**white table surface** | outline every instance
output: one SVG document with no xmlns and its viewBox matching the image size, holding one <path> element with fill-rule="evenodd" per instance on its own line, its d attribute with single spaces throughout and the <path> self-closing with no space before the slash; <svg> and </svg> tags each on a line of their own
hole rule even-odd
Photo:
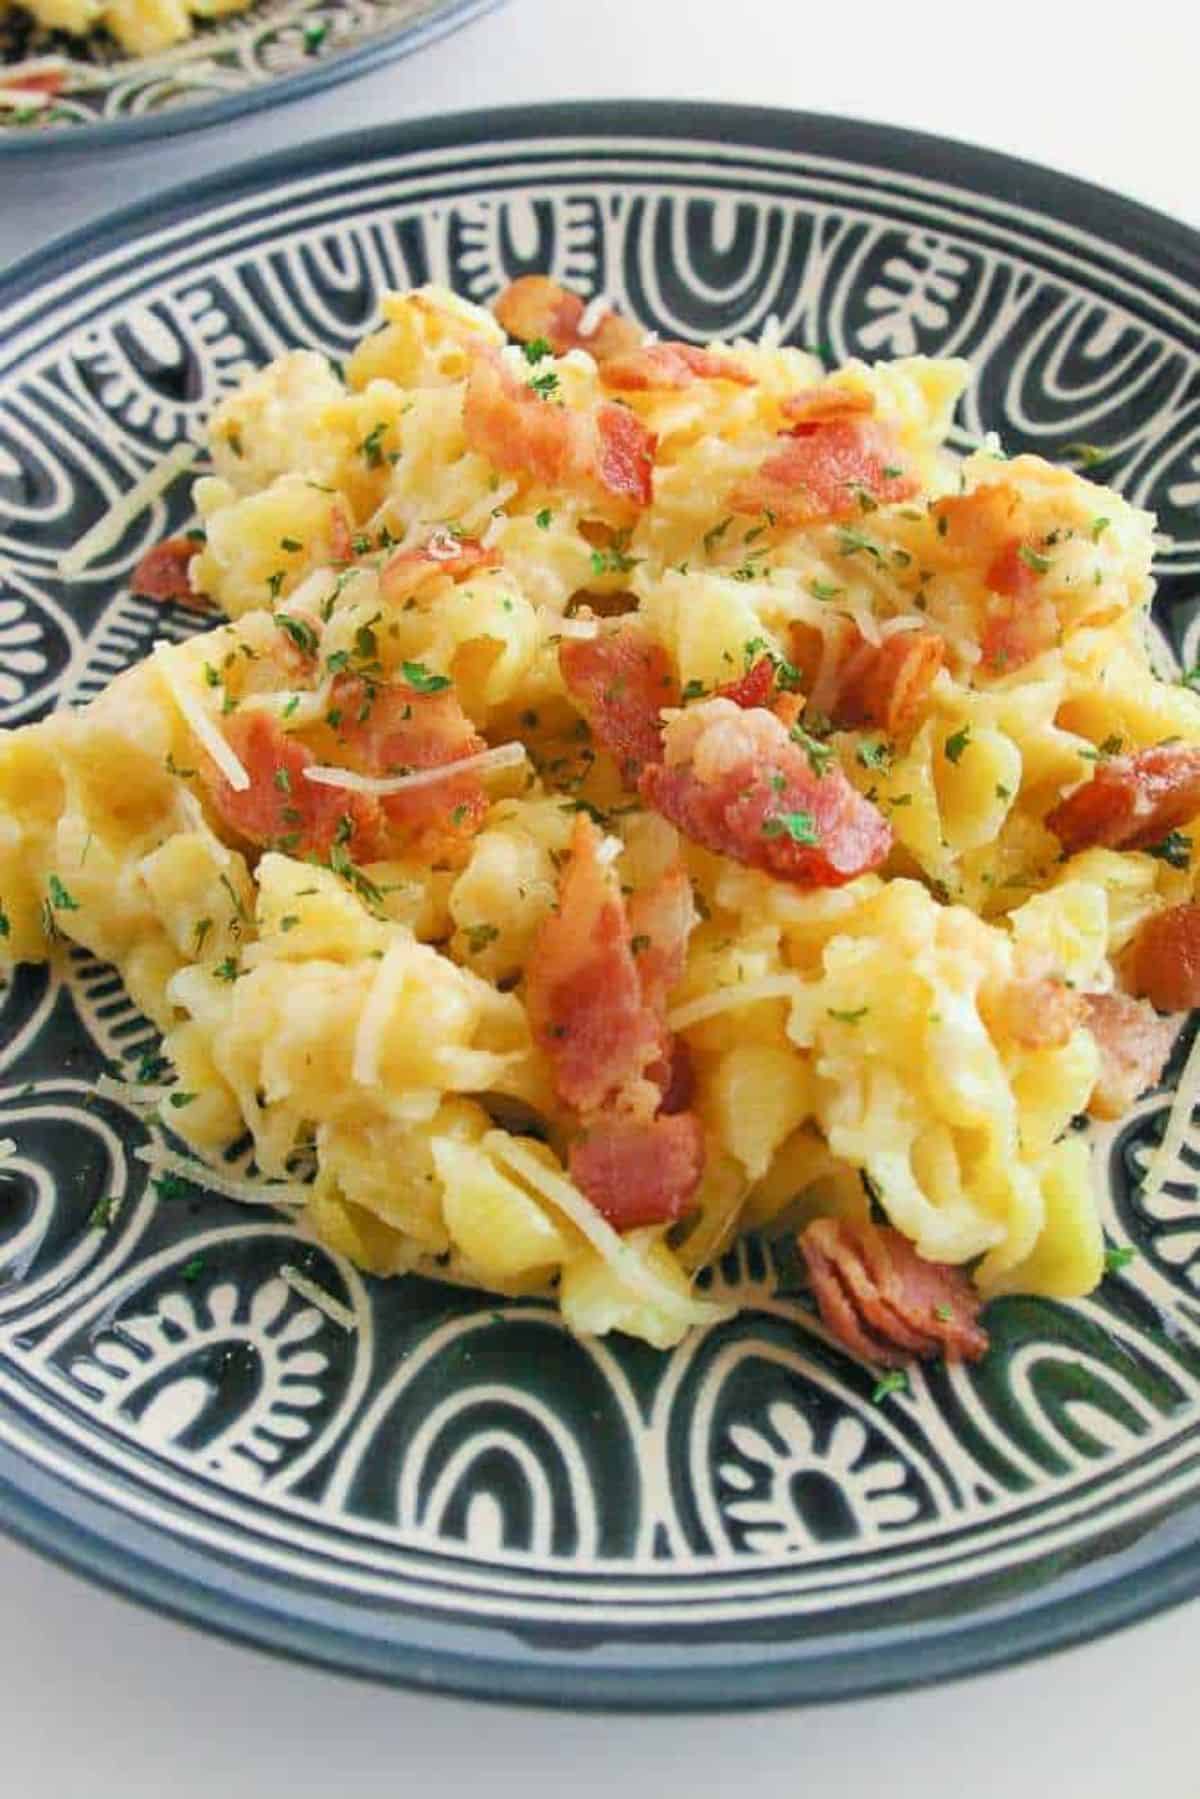
<svg viewBox="0 0 1200 1799">
<path fill-rule="evenodd" d="M 0 1792 L 8 1799 L 306 1798 L 386 1793 L 442 1796 L 622 1793 L 622 1799 L 814 1793 L 854 1799 L 885 1790 L 907 1799 L 1134 1799 L 1191 1799 L 1200 1785 L 1195 1689 L 1200 1603 L 1038 1664 L 914 1695 L 789 1714 L 696 1720 L 579 1718 L 475 1706 L 373 1688 L 260 1656 L 140 1611 L 0 1540 Z M 0 164 L 0 258 L 8 262 L 102 211 L 231 162 L 355 126 L 458 109 L 573 96 L 716 98 L 838 112 L 939 132 L 1023 155 L 1111 186 L 1200 227 L 1195 27 L 1190 10 L 1144 2 L 1113 27 L 1106 12 L 1017 0 L 995 10 L 925 0 L 924 6 L 817 7 L 777 0 L 512 0 L 508 7 L 411 59 L 319 97 L 213 132 L 109 156 Z"/>
</svg>

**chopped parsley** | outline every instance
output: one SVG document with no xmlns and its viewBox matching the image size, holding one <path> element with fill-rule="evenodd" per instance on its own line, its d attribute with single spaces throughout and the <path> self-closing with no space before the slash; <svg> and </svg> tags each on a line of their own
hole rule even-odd
<svg viewBox="0 0 1200 1799">
<path fill-rule="evenodd" d="M 702 538 L 704 549 L 710 556 L 713 550 L 723 537 L 733 522 L 733 518 L 730 514 L 706 532 Z"/>
<path fill-rule="evenodd" d="M 530 389 L 544 401 L 548 401 L 554 397 L 559 390 L 560 382 L 558 374 L 552 370 L 548 370 L 533 376 L 529 383 Z"/>
<path fill-rule="evenodd" d="M 286 577 L 286 570 L 276 570 L 268 577 L 267 582 L 269 594 L 272 600 L 277 600 L 279 596 Z"/>
<path fill-rule="evenodd" d="M 315 54 L 326 38 L 328 31 L 328 24 L 323 21 L 312 21 L 305 26 L 303 32 L 303 45 L 306 54 L 310 56 Z"/>
<path fill-rule="evenodd" d="M 1106 760 L 1121 753 L 1124 741 L 1120 735 L 1114 734 L 1108 737 L 1097 747 L 1080 750 L 1079 754 L 1086 760 L 1097 761 Z"/>
<path fill-rule="evenodd" d="M 934 1308 L 934 1316 L 942 1322 L 951 1322 L 953 1318 L 953 1312 L 952 1307 L 948 1304 L 940 1304 Z"/>
<path fill-rule="evenodd" d="M 856 758 L 863 768 L 884 771 L 890 764 L 893 752 L 890 745 L 884 739 L 877 742 L 864 741 L 857 746 Z"/>
<path fill-rule="evenodd" d="M 823 779 L 834 756 L 834 748 L 819 741 L 797 724 L 790 729 L 789 738 L 803 749 L 813 773 L 818 779 Z"/>
<path fill-rule="evenodd" d="M 801 846 L 816 846 L 820 841 L 813 816 L 806 811 L 796 810 L 765 819 L 762 825 L 762 834 L 768 838 L 787 837 Z"/>
<path fill-rule="evenodd" d="M 430 694 L 446 690 L 452 685 L 449 677 L 430 672 L 421 662 L 403 661 L 402 666 L 403 677 L 409 686 L 419 693 Z"/>
<path fill-rule="evenodd" d="M 833 1008 L 826 1008 L 827 1014 L 830 1018 L 847 1025 L 856 1025 L 869 1013 L 869 1006 L 864 1005 L 856 1009 L 850 1010 L 841 1010 Z"/>
<path fill-rule="evenodd" d="M 532 339 L 523 346 L 523 354 L 527 362 L 531 365 L 536 365 L 547 357 L 553 354 L 552 345 L 544 338 L 539 336 Z"/>
<path fill-rule="evenodd" d="M 273 784 L 277 790 L 286 795 L 290 795 L 292 791 L 292 784 L 290 772 L 286 767 L 280 766 L 273 772 Z"/>
<path fill-rule="evenodd" d="M 535 516 L 535 523 L 538 528 L 542 530 L 546 530 L 550 527 L 553 516 L 553 512 L 548 506 L 540 510 Z"/>
<path fill-rule="evenodd" d="M 1069 459 L 1079 462 L 1083 467 L 1091 468 L 1106 460 L 1112 452 L 1108 448 L 1085 442 L 1077 442 L 1065 446 L 1061 453 L 1064 459 Z"/>
<path fill-rule="evenodd" d="M 1145 846 L 1145 853 L 1164 861 L 1174 869 L 1185 870 L 1189 867 L 1193 838 L 1177 830 L 1171 830 L 1159 843 Z"/>
<path fill-rule="evenodd" d="M 1092 541 L 1097 543 L 1112 521 L 1106 517 L 1098 517 L 1092 521 L 1091 530 Z"/>
<path fill-rule="evenodd" d="M 175 763 L 172 753 L 168 750 L 165 760 L 165 768 L 168 773 L 180 779 L 189 779 L 194 778 L 197 772 L 195 769 L 181 767 Z"/>
<path fill-rule="evenodd" d="M 174 1090 L 168 1096 L 168 1104 L 175 1109 L 182 1109 L 193 1103 L 197 1096 L 195 1092 Z"/>
<path fill-rule="evenodd" d="M 229 427 L 225 434 L 226 441 L 230 449 L 237 458 L 241 459 L 245 455 L 240 434 L 235 428 Z"/>
<path fill-rule="evenodd" d="M 289 553 L 298 553 L 302 551 L 304 547 L 303 543 L 289 536 L 286 536 L 280 539 L 280 548 Z"/>
<path fill-rule="evenodd" d="M 382 440 L 388 428 L 387 421 L 378 421 L 358 446 L 359 453 L 363 456 L 368 468 L 374 469 L 382 466 L 384 459 Z"/>
<path fill-rule="evenodd" d="M 0 902 L 0 937 L 6 938 L 11 935 L 11 923 L 2 902 Z"/>
<path fill-rule="evenodd" d="M 213 921 L 210 916 L 199 920 L 194 928 L 193 936 L 194 946 L 194 954 L 198 958 L 202 952 L 204 944 L 212 929 Z"/>
<path fill-rule="evenodd" d="M 876 1384 L 871 1395 L 872 1403 L 880 1404 L 892 1394 L 909 1392 L 909 1382 L 907 1373 L 902 1369 L 894 1369 L 882 1376 Z"/>
<path fill-rule="evenodd" d="M 704 681 L 694 677 L 686 683 L 682 690 L 681 698 L 685 701 L 699 698 L 705 695 L 707 691 Z"/>
<path fill-rule="evenodd" d="M 238 979 L 241 973 L 239 957 L 230 955 L 214 968 L 213 973 L 215 978 L 232 983 Z"/>
<path fill-rule="evenodd" d="M 957 765 L 970 741 L 970 730 L 969 726 L 964 726 L 945 740 L 944 751 L 947 760 Z"/>
<path fill-rule="evenodd" d="M 651 939 L 647 934 L 637 933 L 631 939 L 631 950 L 634 956 L 642 954 L 651 947 Z"/>
<path fill-rule="evenodd" d="M 279 928 L 283 933 L 287 933 L 300 924 L 300 916 L 293 914 L 281 916 L 279 923 Z"/>
<path fill-rule="evenodd" d="M 1018 554 L 1022 562 L 1037 574 L 1043 575 L 1048 572 L 1051 566 L 1051 562 L 1049 558 L 1041 554 L 1028 545 L 1022 543 L 1018 549 Z"/>
<path fill-rule="evenodd" d="M 882 552 L 877 544 L 860 531 L 849 527 L 838 527 L 837 534 L 839 553 L 848 558 L 861 551 L 878 562 L 882 560 Z"/>
<path fill-rule="evenodd" d="M 1012 797 L 1012 789 L 1006 785 L 1001 783 L 995 783 L 995 794 L 996 798 L 1003 802 L 1009 801 Z"/>
<path fill-rule="evenodd" d="M 204 1256 L 198 1255 L 190 1259 L 180 1271 L 180 1277 L 185 1283 L 192 1284 L 199 1278 L 206 1264 Z M 325 28 L 321 26 L 322 34 Z"/>
<path fill-rule="evenodd" d="M 606 550 L 593 550 L 590 557 L 592 573 L 598 577 L 614 573 L 624 573 L 633 569 L 641 559 L 627 554 L 621 544 L 615 543 Z"/>
<path fill-rule="evenodd" d="M 1104 1262 L 1106 1272 L 1113 1273 L 1119 1273 L 1137 1258 L 1138 1251 L 1131 1247 L 1119 1246 L 1121 1247 L 1108 1247 L 1105 1252 Z"/>
<path fill-rule="evenodd" d="M 489 921 L 464 927 L 464 931 L 467 941 L 468 950 L 471 955 L 477 955 L 498 938 L 500 929 Z"/>
<path fill-rule="evenodd" d="M 72 911 L 79 910 L 79 903 L 66 888 L 56 874 L 51 873 L 48 879 L 48 887 L 51 906 L 58 911 Z"/>
<path fill-rule="evenodd" d="M 99 1230 L 107 1230 L 115 1221 L 120 1205 L 120 1198 L 115 1195 L 109 1195 L 97 1202 L 89 1214 L 87 1222 L 89 1228 Z"/>
<path fill-rule="evenodd" d="M 279 629 L 283 631 L 303 656 L 311 658 L 316 657 L 319 646 L 319 640 L 313 627 L 303 620 L 285 613 L 273 614 L 273 621 Z"/>
<path fill-rule="evenodd" d="M 824 602 L 833 601 L 843 596 L 845 592 L 844 588 L 818 579 L 814 579 L 809 582 L 809 592 L 817 599 Z"/>
</svg>

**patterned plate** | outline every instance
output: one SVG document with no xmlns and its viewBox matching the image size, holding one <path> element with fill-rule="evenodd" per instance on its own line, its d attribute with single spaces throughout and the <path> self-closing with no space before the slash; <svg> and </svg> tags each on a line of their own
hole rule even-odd
<svg viewBox="0 0 1200 1799">
<path fill-rule="evenodd" d="M 1169 1094 L 1151 1096 L 1097 1144 L 1098 1193 L 1111 1239 L 1139 1254 L 1084 1304 L 1000 1300 L 988 1312 L 995 1347 L 981 1368 L 916 1371 L 909 1391 L 872 1401 L 873 1377 L 808 1330 L 809 1301 L 760 1245 L 743 1246 L 709 1277 L 746 1309 L 666 1356 L 622 1338 L 573 1342 L 542 1303 L 500 1303 L 417 1280 L 380 1284 L 317 1252 L 311 1272 L 356 1313 L 351 1335 L 300 1299 L 278 1273 L 298 1253 L 284 1222 L 208 1196 L 156 1201 L 134 1156 L 144 1124 L 92 1090 L 104 1058 L 134 1067 L 154 1042 L 111 971 L 80 955 L 64 979 L 25 968 L 0 1000 L 0 1131 L 18 1144 L 0 1179 L 0 1503 L 12 1530 L 85 1572 L 219 1629 L 349 1669 L 473 1693 L 579 1704 L 725 1706 L 845 1695 L 976 1669 L 1109 1628 L 1200 1588 L 1200 1132 L 1152 1206 L 1139 1197 L 1140 1162 L 1161 1131 Z M 54 576 L 58 557 L 110 501 L 185 437 L 247 368 L 298 342 L 342 354 L 373 319 L 380 289 L 436 278 L 481 301 L 519 272 L 545 268 L 583 290 L 613 293 L 664 335 L 758 332 L 773 314 L 788 337 L 843 355 L 969 354 L 977 371 L 960 426 L 1053 454 L 1082 439 L 1105 448 L 1099 474 L 1157 511 L 1166 531 L 1159 622 L 1175 652 L 1195 661 L 1200 567 L 1200 245 L 1184 229 L 1111 197 L 975 150 L 827 119 L 714 108 L 610 105 L 493 114 L 377 133 L 300 151 L 146 206 L 18 269 L 0 289 L 0 714 L 10 724 L 91 693 L 146 647 L 163 619 L 124 586 L 143 547 L 187 522 L 183 482 L 68 592 Z M 106 1198 L 120 1201 L 107 1230 L 87 1222 Z"/>
<path fill-rule="evenodd" d="M 298 99 L 418 49 L 499 4 L 503 0 L 254 0 L 248 13 L 195 23 L 195 34 L 184 43 L 158 55 L 90 61 L 80 57 L 66 34 L 54 34 L 52 43 L 67 63 L 70 88 L 51 107 L 18 119 L 0 110 L 0 156 L 60 149 L 82 151 L 210 126 L 262 106 Z M 0 31 L 0 87 L 4 78 L 4 36 Z"/>
</svg>

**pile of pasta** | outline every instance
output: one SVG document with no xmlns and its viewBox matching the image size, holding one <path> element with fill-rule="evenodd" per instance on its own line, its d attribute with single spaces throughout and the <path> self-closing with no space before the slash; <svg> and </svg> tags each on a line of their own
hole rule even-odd
<svg viewBox="0 0 1200 1799">
<path fill-rule="evenodd" d="M 244 381 L 211 418 L 212 473 L 195 482 L 200 529 L 145 556 L 135 589 L 225 615 L 125 672 L 96 700 L 0 740 L 0 950 L 12 961 L 46 959 L 67 939 L 112 962 L 163 1039 L 176 1084 L 161 1095 L 161 1125 L 209 1163 L 249 1131 L 264 1198 L 292 1202 L 319 1239 L 380 1276 L 419 1271 L 501 1293 L 552 1295 L 574 1332 L 624 1331 L 664 1347 L 723 1311 L 693 1280 L 747 1228 L 798 1239 L 825 1331 L 867 1360 L 982 1353 L 981 1302 L 1000 1293 L 1082 1296 L 1101 1278 L 1105 1256 L 1081 1114 L 1119 1115 L 1159 1075 L 1199 976 L 1191 821 L 1200 811 L 1200 699 L 1152 671 L 1145 640 L 1154 520 L 1076 473 L 988 444 L 961 460 L 944 448 L 966 367 L 918 358 L 826 372 L 815 357 L 772 341 L 691 346 L 658 342 L 615 312 L 528 277 L 485 312 L 436 287 L 385 297 L 382 322 L 339 371 L 317 351 L 292 351 Z"/>
<path fill-rule="evenodd" d="M 195 20 L 214 19 L 246 10 L 252 0 L 21 0 L 22 9 L 30 14 L 35 24 L 49 31 L 59 31 L 83 38 L 100 28 L 106 30 L 121 49 L 135 56 L 149 56 L 187 40 L 193 33 Z M 0 14 L 7 10 L 8 0 L 0 0 Z M 4 85 L 5 73 L 0 64 L 0 86 Z"/>
</svg>

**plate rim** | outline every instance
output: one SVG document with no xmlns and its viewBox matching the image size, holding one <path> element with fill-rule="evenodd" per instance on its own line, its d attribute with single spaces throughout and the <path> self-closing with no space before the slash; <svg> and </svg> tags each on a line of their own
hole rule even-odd
<svg viewBox="0 0 1200 1799">
<path fill-rule="evenodd" d="M 214 127 L 257 110 L 298 101 L 392 61 L 417 52 L 501 6 L 507 0 L 442 0 L 441 8 L 424 19 L 399 21 L 394 29 L 384 29 L 360 45 L 269 81 L 259 81 L 218 99 L 110 119 L 62 130 L 0 132 L 0 164 L 5 157 L 86 155 L 98 150 L 116 149 Z M 132 64 L 153 60 L 133 57 Z"/>
<path fill-rule="evenodd" d="M 776 1660 L 743 1652 L 711 1667 L 690 1662 L 684 1644 L 664 1644 L 664 1665 L 623 1670 L 526 1644 L 515 1629 L 494 1656 L 421 1640 L 421 1618 L 414 1610 L 406 1637 L 356 1635 L 304 1611 L 303 1591 L 273 1609 L 221 1588 L 217 1563 L 209 1560 L 206 1581 L 184 1570 L 174 1535 L 160 1527 L 144 1527 L 157 1556 L 134 1545 L 126 1516 L 0 1441 L 0 1528 L 67 1569 L 160 1612 L 251 1646 L 359 1676 L 466 1697 L 576 1709 L 631 1711 L 713 1711 L 825 1702 L 911 1688 L 1014 1664 L 1100 1636 L 1200 1594 L 1200 1532 L 1191 1502 L 1088 1570 L 1086 1588 L 1069 1575 L 1020 1596 L 1019 1609 L 1000 1620 L 994 1607 L 924 1621 L 918 1636 L 901 1643 L 850 1642 Z M 576 138 L 723 142 L 732 154 L 763 149 L 880 163 L 898 173 L 953 183 L 968 197 L 1004 194 L 1059 228 L 1072 221 L 1200 287 L 1200 232 L 1160 211 L 1073 176 L 978 145 L 863 120 L 755 106 L 651 100 L 542 103 L 421 118 L 322 137 L 150 195 L 42 246 L 0 275 L 0 310 L 107 251 L 135 248 L 138 239 L 163 225 L 304 175 L 448 148 L 483 149 L 501 163 L 511 142 Z M 454 0 L 438 23 L 483 12 L 499 0 Z"/>
</svg>

